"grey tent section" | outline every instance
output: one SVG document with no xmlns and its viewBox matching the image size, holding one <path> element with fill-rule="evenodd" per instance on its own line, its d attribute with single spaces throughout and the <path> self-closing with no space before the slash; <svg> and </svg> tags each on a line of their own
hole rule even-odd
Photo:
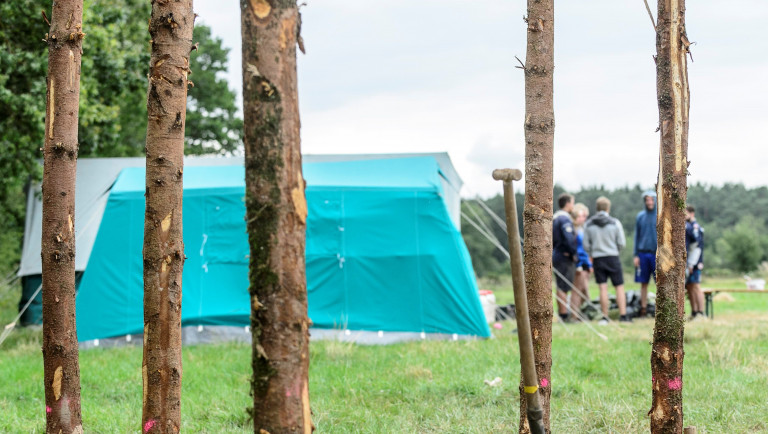
<svg viewBox="0 0 768 434">
<path fill-rule="evenodd" d="M 78 158 L 75 200 L 76 271 L 81 272 L 85 270 L 95 241 L 111 188 L 121 171 L 128 167 L 145 167 L 146 161 L 142 156 L 134 158 Z M 302 156 L 304 162 L 312 163 L 317 162 L 345 161 L 433 156 L 440 166 L 442 178 L 444 199 L 453 223 L 460 229 L 460 189 L 463 183 L 452 164 L 448 153 L 413 153 L 409 154 L 306 154 Z M 27 203 L 24 238 L 20 268 L 17 274 L 21 277 L 38 275 L 42 274 L 41 255 L 42 205 L 39 184 L 31 187 L 27 194 Z M 184 162 L 185 166 L 224 166 L 244 164 L 243 157 L 185 157 Z"/>
<path fill-rule="evenodd" d="M 110 190 L 120 172 L 125 168 L 134 167 L 144 167 L 146 163 L 145 158 L 78 158 L 77 169 L 75 201 L 76 271 L 81 272 L 86 268 L 105 208 Z M 42 274 L 41 255 L 42 210 L 41 185 L 32 185 L 27 193 L 27 202 L 24 237 L 20 267 L 17 275 L 21 277 Z M 184 161 L 185 166 L 206 166 L 243 164 L 243 157 L 187 157 Z"/>
</svg>

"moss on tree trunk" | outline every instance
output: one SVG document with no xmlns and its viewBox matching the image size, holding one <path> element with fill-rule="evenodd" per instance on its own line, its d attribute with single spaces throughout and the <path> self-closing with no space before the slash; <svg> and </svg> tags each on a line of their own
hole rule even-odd
<svg viewBox="0 0 768 434">
<path fill-rule="evenodd" d="M 78 122 L 82 41 L 84 34 L 82 30 L 83 0 L 62 0 L 53 3 L 49 33 L 46 35 L 49 51 L 44 149 L 42 240 L 43 340 L 44 383 L 46 412 L 46 432 L 51 433 L 82 433 L 78 347 L 75 310 L 75 186 L 78 145 Z"/>
<path fill-rule="evenodd" d="M 688 165 L 687 156 L 689 100 L 686 55 L 689 46 L 685 30 L 685 0 L 659 0 L 658 5 L 657 46 L 657 94 L 659 110 L 660 142 L 660 162 L 657 188 L 658 204 L 657 296 L 656 301 L 657 306 L 651 358 L 652 384 L 652 406 L 650 412 L 651 432 L 656 433 L 683 433 L 682 380 L 683 374 L 684 293 L 686 264 L 684 207 L 686 202 Z"/>
<path fill-rule="evenodd" d="M 194 22 L 192 0 L 178 0 L 174 2 L 153 2 L 149 28 L 151 38 L 151 53 L 147 104 L 148 114 L 146 149 L 146 200 L 143 255 L 144 263 L 144 344 L 142 372 L 143 388 L 142 432 L 163 433 L 177 433 L 181 426 L 180 406 L 182 369 L 181 346 L 181 318 L 182 272 L 185 258 L 183 241 L 182 212 L 184 136 L 190 55 Z"/>
<path fill-rule="evenodd" d="M 306 284 L 304 255 L 307 210 L 301 166 L 296 67 L 296 48 L 300 23 L 298 9 L 294 1 L 276 0 L 243 0 L 241 4 L 241 14 L 243 45 L 243 83 L 247 226 L 250 248 L 250 271 L 251 317 L 253 336 L 252 364 L 253 370 L 252 387 L 254 432 L 285 433 L 311 433 L 313 429 L 310 412 L 308 383 L 309 349 Z"/>
<path fill-rule="evenodd" d="M 545 428 L 549 431 L 550 421 L 552 317 L 553 313 L 551 277 L 553 173 L 554 114 L 553 105 L 554 33 L 554 9 L 553 0 L 529 0 L 527 15 L 527 49 L 525 69 L 525 95 L 526 111 L 524 124 L 525 140 L 525 201 L 523 214 L 524 230 L 524 255 L 525 277 L 537 374 L 540 381 L 540 397 Z M 526 417 L 526 399 L 521 392 L 520 405 L 520 433 L 530 432 Z"/>
</svg>

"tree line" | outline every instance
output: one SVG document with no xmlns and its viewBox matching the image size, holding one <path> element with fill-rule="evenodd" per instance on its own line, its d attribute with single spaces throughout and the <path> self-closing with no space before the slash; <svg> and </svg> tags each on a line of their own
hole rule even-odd
<svg viewBox="0 0 768 434">
<path fill-rule="evenodd" d="M 768 261 L 768 217 L 763 210 L 768 209 L 768 187 L 764 186 L 750 188 L 738 183 L 729 183 L 719 186 L 696 183 L 689 186 L 687 203 L 695 207 L 697 220 L 705 230 L 705 270 L 708 275 L 716 274 L 731 275 L 735 273 L 750 273 L 762 268 L 764 262 Z M 478 277 L 492 277 L 508 274 L 508 267 L 506 256 L 489 242 L 467 219 L 481 220 L 503 246 L 507 249 L 507 237 L 503 230 L 482 208 L 474 199 L 463 199 L 462 208 L 465 218 L 462 224 L 462 234 L 471 256 L 475 272 Z M 595 214 L 595 200 L 604 195 L 612 201 L 611 214 L 622 222 L 627 238 L 627 248 L 622 252 L 621 259 L 625 269 L 632 270 L 632 250 L 636 215 L 643 207 L 642 194 L 648 189 L 638 185 L 609 189 L 603 186 L 582 187 L 579 191 L 567 191 L 575 196 L 577 202 L 581 202 L 589 207 L 591 216 Z M 501 194 L 485 199 L 479 199 L 496 214 L 503 217 L 504 206 Z M 519 221 L 522 221 L 523 194 L 519 192 L 516 196 Z M 562 186 L 554 185 L 554 198 L 566 191 Z"/>
<path fill-rule="evenodd" d="M 151 3 L 141 0 L 117 0 L 108 2 L 84 0 L 83 25 L 86 34 L 81 67 L 81 94 L 78 131 L 78 157 L 137 157 L 145 154 L 148 79 L 147 69 L 150 59 L 147 19 L 150 15 Z M 50 2 L 45 0 L 20 0 L 0 3 L 0 92 L 0 196 L 0 270 L 5 276 L 18 263 L 23 236 L 26 201 L 24 191 L 29 182 L 42 180 L 41 158 L 44 133 L 47 57 L 47 45 L 41 40 L 50 30 L 40 11 L 50 10 Z M 188 155 L 209 154 L 228 154 L 242 151 L 242 118 L 237 114 L 236 95 L 222 75 L 228 70 L 227 57 L 229 51 L 206 25 L 195 25 L 193 38 L 198 48 L 190 56 L 190 79 L 195 85 L 189 89 L 184 153 Z"/>
</svg>

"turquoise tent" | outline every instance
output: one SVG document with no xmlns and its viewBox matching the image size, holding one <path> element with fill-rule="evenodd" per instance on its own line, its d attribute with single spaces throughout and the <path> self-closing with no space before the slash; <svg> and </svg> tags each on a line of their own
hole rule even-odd
<svg viewBox="0 0 768 434">
<path fill-rule="evenodd" d="M 445 203 L 444 187 L 447 179 L 435 157 L 420 157 L 305 163 L 303 167 L 308 207 L 306 258 L 310 318 L 316 329 L 368 332 L 388 332 L 486 337 L 490 335 L 480 304 L 477 287 L 466 247 Z M 230 166 L 192 166 L 184 169 L 184 238 L 186 259 L 183 277 L 182 326 L 216 325 L 249 326 L 248 249 L 244 218 L 244 170 L 242 165 Z M 142 333 L 143 329 L 142 247 L 144 206 L 144 169 L 140 167 L 123 168 L 111 189 L 77 296 L 78 339 L 84 341 Z"/>
</svg>

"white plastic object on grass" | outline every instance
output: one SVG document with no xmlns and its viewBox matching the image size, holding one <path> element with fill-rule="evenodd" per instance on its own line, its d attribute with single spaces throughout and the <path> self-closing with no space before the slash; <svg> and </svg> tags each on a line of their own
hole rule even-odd
<svg viewBox="0 0 768 434">
<path fill-rule="evenodd" d="M 480 302 L 483 309 L 484 315 L 487 323 L 491 323 L 495 321 L 495 314 L 497 306 L 495 296 L 492 291 L 488 290 L 480 290 L 479 293 Z"/>
</svg>

